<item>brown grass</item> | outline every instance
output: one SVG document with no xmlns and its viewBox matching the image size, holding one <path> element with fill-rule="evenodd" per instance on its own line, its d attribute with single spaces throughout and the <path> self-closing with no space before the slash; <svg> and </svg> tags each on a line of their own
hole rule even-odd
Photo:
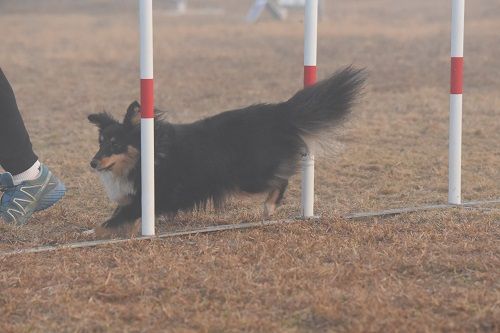
<svg viewBox="0 0 500 333">
<path fill-rule="evenodd" d="M 334 158 L 317 160 L 317 211 L 322 217 L 320 222 L 149 242 L 141 242 L 90 249 L 0 258 L 0 332 L 90 331 L 206 331 L 276 331 L 299 332 L 322 331 L 499 331 L 500 207 L 487 211 L 455 210 L 408 215 L 382 220 L 348 222 L 338 218 L 344 213 L 447 201 L 447 132 L 449 61 L 449 3 L 432 1 L 364 1 L 329 2 L 328 19 L 320 25 L 319 53 L 320 77 L 350 63 L 367 67 L 371 75 L 365 96 L 345 130 L 337 136 L 342 148 Z M 68 184 L 69 192 L 61 204 L 35 216 L 30 224 L 22 228 L 0 225 L 0 251 L 38 245 L 84 240 L 81 230 L 98 225 L 112 212 L 101 185 L 88 166 L 97 144 L 96 130 L 86 122 L 86 114 L 107 109 L 120 118 L 131 101 L 138 98 L 137 23 L 133 1 L 22 1 L 0 2 L 0 30 L 3 34 L 0 64 L 12 83 L 38 155 Z M 222 17 L 174 17 L 167 15 L 166 5 L 158 2 L 155 20 L 155 62 L 157 107 L 169 110 L 168 119 L 185 123 L 223 110 L 258 102 L 283 100 L 301 86 L 302 22 L 298 11 L 286 23 L 265 19 L 255 26 L 242 23 L 247 2 L 191 1 L 192 6 L 223 6 L 228 14 Z M 464 111 L 463 189 L 465 201 L 499 197 L 500 98 L 496 94 L 500 84 L 497 33 L 499 4 L 492 0 L 468 1 Z M 183 214 L 173 223 L 159 221 L 159 231 L 261 219 L 263 197 L 235 198 L 223 214 L 205 213 Z M 299 209 L 300 181 L 295 177 L 277 218 L 294 217 Z"/>
</svg>

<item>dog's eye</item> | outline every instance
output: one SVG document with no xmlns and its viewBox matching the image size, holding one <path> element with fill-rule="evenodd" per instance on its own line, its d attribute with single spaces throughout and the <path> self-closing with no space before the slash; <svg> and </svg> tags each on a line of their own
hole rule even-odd
<svg viewBox="0 0 500 333">
<path fill-rule="evenodd" d="M 116 150 L 119 150 L 121 147 L 121 145 L 115 142 L 112 143 L 112 148 Z"/>
</svg>

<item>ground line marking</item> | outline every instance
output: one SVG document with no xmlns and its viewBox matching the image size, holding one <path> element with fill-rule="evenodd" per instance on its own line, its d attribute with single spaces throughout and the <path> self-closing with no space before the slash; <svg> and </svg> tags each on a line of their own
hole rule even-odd
<svg viewBox="0 0 500 333">
<path fill-rule="evenodd" d="M 305 220 L 301 218 L 293 219 L 277 220 L 257 222 L 249 222 L 245 223 L 213 226 L 196 229 L 164 233 L 156 236 L 144 236 L 126 239 L 115 239 L 99 240 L 79 242 L 55 245 L 50 245 L 19 249 L 0 252 L 0 257 L 5 257 L 13 255 L 48 252 L 66 249 L 88 248 L 103 245 L 109 245 L 130 242 L 145 240 L 151 240 L 210 233 L 224 231 L 246 229 L 283 224 L 299 223 Z M 442 209 L 453 208 L 468 208 L 491 204 L 500 204 L 500 198 L 492 200 L 466 202 L 460 205 L 446 204 L 440 204 L 392 209 L 378 211 L 346 214 L 342 218 L 349 220 L 365 219 L 376 217 L 385 217 L 403 214 Z"/>
</svg>

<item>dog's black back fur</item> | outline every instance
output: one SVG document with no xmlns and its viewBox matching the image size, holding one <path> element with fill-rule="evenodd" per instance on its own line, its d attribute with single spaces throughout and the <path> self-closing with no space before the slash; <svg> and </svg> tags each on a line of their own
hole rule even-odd
<svg viewBox="0 0 500 333">
<path fill-rule="evenodd" d="M 167 213 L 174 214 L 181 210 L 187 210 L 197 207 L 204 208 L 209 201 L 219 208 L 227 195 L 235 192 L 260 193 L 280 188 L 280 200 L 289 177 L 297 171 L 301 155 L 307 150 L 306 138 L 332 128 L 348 115 L 352 105 L 364 81 L 363 71 L 349 67 L 336 73 L 332 77 L 300 91 L 286 102 L 275 104 L 259 104 L 237 110 L 229 111 L 189 124 L 173 124 L 163 121 L 155 121 L 155 146 L 156 208 L 158 214 Z M 124 208 L 126 212 L 108 221 L 107 225 L 111 226 L 134 220 L 140 216 L 140 160 L 128 175 L 134 181 L 135 193 L 132 202 Z M 140 128 L 136 125 L 131 125 L 129 113 L 122 126 L 131 139 L 130 144 L 140 150 Z"/>
</svg>

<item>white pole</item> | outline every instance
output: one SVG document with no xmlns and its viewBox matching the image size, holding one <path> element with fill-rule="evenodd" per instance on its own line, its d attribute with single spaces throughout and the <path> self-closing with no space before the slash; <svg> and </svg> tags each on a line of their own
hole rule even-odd
<svg viewBox="0 0 500 333">
<path fill-rule="evenodd" d="M 318 10 L 318 0 L 306 0 L 305 8 L 304 31 L 304 86 L 306 87 L 316 83 L 317 48 L 317 32 Z M 302 194 L 301 198 L 302 208 L 302 217 L 307 218 L 314 217 L 314 153 L 313 148 L 311 145 L 306 155 L 304 155 L 302 162 Z"/>
<path fill-rule="evenodd" d="M 142 236 L 151 236 L 155 234 L 155 217 L 154 154 L 154 92 L 153 69 L 153 37 L 152 0 L 139 0 L 140 45 L 140 66 L 141 88 L 141 168 L 142 216 Z"/>
<path fill-rule="evenodd" d="M 450 117 L 449 140 L 449 187 L 448 202 L 451 204 L 461 204 L 461 157 L 462 135 L 462 104 L 463 82 L 463 59 L 464 37 L 464 22 L 465 0 L 452 0 L 452 21 L 451 44 L 451 62 Z"/>
</svg>

